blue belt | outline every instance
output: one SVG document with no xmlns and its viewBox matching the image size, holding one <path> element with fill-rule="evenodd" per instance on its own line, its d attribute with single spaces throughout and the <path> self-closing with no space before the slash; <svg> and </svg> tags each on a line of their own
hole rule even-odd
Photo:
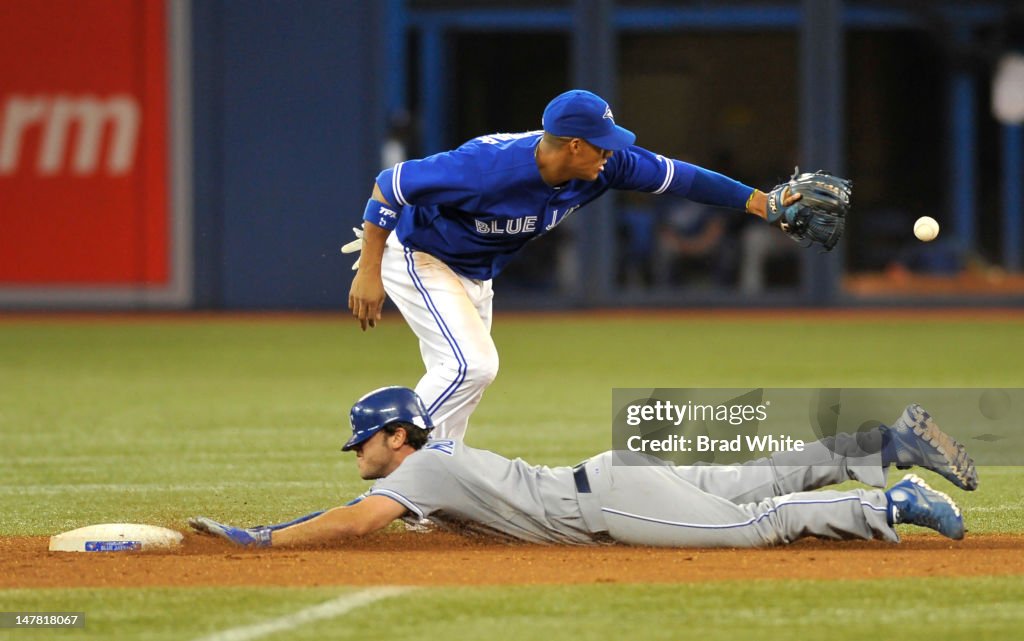
<svg viewBox="0 0 1024 641">
<path fill-rule="evenodd" d="M 591 493 L 591 489 L 588 477 L 585 468 L 585 462 L 579 464 L 573 468 L 573 474 L 576 487 L 578 493 Z"/>
</svg>

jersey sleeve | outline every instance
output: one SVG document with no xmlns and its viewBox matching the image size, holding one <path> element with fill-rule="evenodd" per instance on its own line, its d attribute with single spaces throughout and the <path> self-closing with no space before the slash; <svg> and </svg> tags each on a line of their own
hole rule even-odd
<svg viewBox="0 0 1024 641">
<path fill-rule="evenodd" d="M 753 188 L 720 174 L 689 163 L 665 157 L 638 146 L 631 146 L 612 155 L 605 170 L 611 175 L 610 186 L 615 189 L 640 191 L 657 194 L 670 193 L 704 204 L 744 210 Z"/>
<path fill-rule="evenodd" d="M 439 501 L 441 497 L 451 494 L 453 484 L 450 473 L 441 457 L 447 455 L 437 451 L 423 450 L 409 457 L 395 470 L 388 476 L 377 481 L 368 492 L 369 496 L 384 496 L 397 502 L 420 519 L 426 518 L 434 512 L 443 508 Z"/>
<path fill-rule="evenodd" d="M 421 159 L 400 162 L 392 168 L 383 171 L 376 177 L 376 183 L 388 202 L 394 206 L 417 205 L 446 205 L 471 211 L 479 196 L 481 174 L 478 160 L 470 149 L 461 147 L 455 150 L 441 153 Z"/>
</svg>

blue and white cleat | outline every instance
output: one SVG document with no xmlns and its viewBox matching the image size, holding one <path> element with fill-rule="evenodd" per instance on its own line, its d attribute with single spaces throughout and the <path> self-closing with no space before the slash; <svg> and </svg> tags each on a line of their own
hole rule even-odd
<svg viewBox="0 0 1024 641">
<path fill-rule="evenodd" d="M 892 524 L 911 524 L 930 528 L 951 539 L 959 540 L 964 538 L 965 529 L 961 512 L 949 496 L 932 488 L 921 478 L 913 474 L 909 474 L 886 492 Z"/>
<path fill-rule="evenodd" d="M 902 470 L 915 465 L 934 471 L 962 489 L 972 491 L 978 488 L 978 478 L 975 464 L 962 445 L 941 430 L 929 414 L 919 404 L 910 404 L 894 424 L 888 428 L 889 445 L 883 452 L 883 463 L 894 464 Z"/>
</svg>

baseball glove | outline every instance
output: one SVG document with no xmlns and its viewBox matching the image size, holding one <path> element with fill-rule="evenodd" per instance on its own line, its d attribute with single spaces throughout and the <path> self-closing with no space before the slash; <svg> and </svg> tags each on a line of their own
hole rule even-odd
<svg viewBox="0 0 1024 641">
<path fill-rule="evenodd" d="M 852 182 L 823 171 L 800 174 L 798 168 L 788 182 L 778 185 L 768 194 L 767 211 L 767 221 L 778 227 L 796 241 L 807 246 L 819 244 L 827 251 L 831 251 L 842 236 L 845 226 L 845 218 L 850 208 L 852 192 Z M 790 194 L 800 194 L 802 198 L 787 207 L 783 203 L 788 188 Z"/>
</svg>

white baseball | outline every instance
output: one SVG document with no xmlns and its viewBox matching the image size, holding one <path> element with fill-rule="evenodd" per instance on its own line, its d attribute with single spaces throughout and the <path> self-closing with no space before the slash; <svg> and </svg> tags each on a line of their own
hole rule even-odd
<svg viewBox="0 0 1024 641">
<path fill-rule="evenodd" d="M 929 216 L 923 216 L 918 218 L 914 225 L 914 234 L 920 241 L 927 242 L 934 240 L 938 235 L 940 227 L 936 220 Z"/>
</svg>

